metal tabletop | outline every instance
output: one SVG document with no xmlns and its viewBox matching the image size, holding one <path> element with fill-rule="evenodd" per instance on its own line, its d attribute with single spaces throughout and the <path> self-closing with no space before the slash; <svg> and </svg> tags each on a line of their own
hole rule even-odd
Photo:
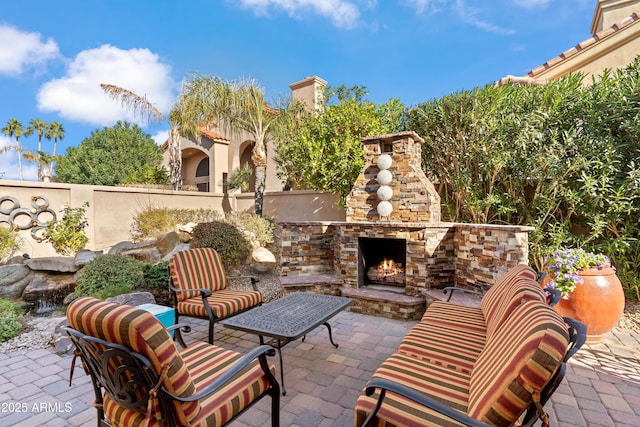
<svg viewBox="0 0 640 427">
<path fill-rule="evenodd" d="M 293 293 L 230 318 L 220 323 L 226 326 L 235 329 L 259 335 L 290 341 L 302 337 L 347 307 L 352 302 L 350 298 L 302 292 L 300 293 Z"/>
</svg>

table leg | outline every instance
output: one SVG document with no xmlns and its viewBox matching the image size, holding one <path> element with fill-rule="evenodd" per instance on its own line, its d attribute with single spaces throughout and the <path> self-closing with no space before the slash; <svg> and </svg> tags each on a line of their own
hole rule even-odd
<svg viewBox="0 0 640 427">
<path fill-rule="evenodd" d="M 280 371 L 281 382 L 282 394 L 284 397 L 286 394 L 286 390 L 284 384 L 283 360 L 281 350 L 282 347 L 280 338 L 277 341 L 277 350 L 279 359 Z"/>
<path fill-rule="evenodd" d="M 331 344 L 334 345 L 335 348 L 338 348 L 339 347 L 338 344 L 334 343 L 332 336 L 332 331 L 330 326 L 328 322 L 325 322 L 324 324 L 327 328 L 328 329 L 329 337 Z"/>
</svg>

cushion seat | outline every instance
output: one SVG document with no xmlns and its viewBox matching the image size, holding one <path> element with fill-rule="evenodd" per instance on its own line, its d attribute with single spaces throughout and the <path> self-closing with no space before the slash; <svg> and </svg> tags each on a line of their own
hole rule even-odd
<svg viewBox="0 0 640 427">
<path fill-rule="evenodd" d="M 225 318 L 263 303 L 263 296 L 261 292 L 257 291 L 242 291 L 227 289 L 217 291 L 207 299 L 213 313 L 216 318 Z M 201 297 L 193 297 L 186 300 L 177 302 L 176 309 L 183 315 L 194 317 L 207 317 L 207 312 Z"/>
</svg>

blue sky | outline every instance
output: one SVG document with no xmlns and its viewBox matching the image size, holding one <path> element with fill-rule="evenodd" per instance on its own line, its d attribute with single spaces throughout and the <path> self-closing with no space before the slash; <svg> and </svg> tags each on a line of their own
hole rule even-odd
<svg viewBox="0 0 640 427">
<path fill-rule="evenodd" d="M 366 85 L 369 99 L 378 103 L 398 97 L 407 107 L 454 92 L 484 86 L 508 74 L 522 75 L 591 36 L 589 32 L 597 0 L 200 0 L 30 0 L 26 2 L 4 1 L 0 13 L 0 128 L 14 117 L 25 126 L 35 118 L 63 123 L 65 138 L 58 145 L 58 154 L 63 154 L 68 146 L 76 146 L 93 131 L 114 125 L 117 120 L 136 120 L 102 92 L 100 83 L 111 83 L 144 95 L 165 113 L 176 100 L 182 79 L 195 72 L 231 80 L 251 76 L 263 86 L 268 100 L 290 95 L 289 84 L 317 74 L 331 85 Z M 0 178 L 19 179 L 16 152 L 0 153 Z M 166 139 L 166 124 L 143 128 L 160 143 Z M 36 180 L 36 164 L 24 164 L 25 180 Z M 36 149 L 37 136 L 20 139 L 25 149 Z M 13 139 L 0 135 L 0 148 L 14 143 Z M 44 151 L 51 152 L 53 143 L 44 142 Z"/>
</svg>

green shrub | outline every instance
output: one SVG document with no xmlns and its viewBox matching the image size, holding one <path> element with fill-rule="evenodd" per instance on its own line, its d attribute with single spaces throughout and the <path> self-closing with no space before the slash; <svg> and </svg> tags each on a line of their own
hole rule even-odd
<svg viewBox="0 0 640 427">
<path fill-rule="evenodd" d="M 151 290 L 167 290 L 169 281 L 168 261 L 164 261 L 156 264 L 146 263 L 143 266 L 143 271 L 144 277 L 142 286 L 146 289 Z"/>
<path fill-rule="evenodd" d="M 185 224 L 191 222 L 195 223 L 221 220 L 224 216 L 215 210 L 203 209 L 179 209 L 157 208 L 147 208 L 134 216 L 131 232 L 133 241 L 140 241 L 155 238 L 167 232 L 174 231 L 177 224 Z"/>
<path fill-rule="evenodd" d="M 200 248 L 209 247 L 214 249 L 219 253 L 226 268 L 234 267 L 245 261 L 249 254 L 250 250 L 249 244 L 240 230 L 231 224 L 218 221 L 201 223 L 194 228 L 192 241 L 190 246 L 193 248 Z"/>
<path fill-rule="evenodd" d="M 137 287 L 142 286 L 144 276 L 142 263 L 128 256 L 122 255 L 103 255 L 88 263 L 78 274 L 74 296 L 78 297 L 85 296 L 92 296 L 96 298 L 102 299 L 121 294 L 130 292 Z"/>
<path fill-rule="evenodd" d="M 67 205 L 63 209 L 63 215 L 61 220 L 50 223 L 44 234 L 44 240 L 51 243 L 57 253 L 64 255 L 72 255 L 76 253 L 86 245 L 88 238 L 84 230 L 88 224 L 85 215 L 86 210 L 89 205 L 86 201 L 80 208 L 72 208 Z"/>
<path fill-rule="evenodd" d="M 0 226 L 0 261 L 4 260 L 10 257 L 19 249 L 21 244 L 21 240 L 17 232 L 5 227 Z"/>
<path fill-rule="evenodd" d="M 253 235 L 260 245 L 265 247 L 274 242 L 274 231 L 275 225 L 273 220 L 265 217 L 247 213 L 239 213 L 228 217 L 226 221 L 242 230 L 245 230 Z"/>
<path fill-rule="evenodd" d="M 250 185 L 250 180 L 253 170 L 251 166 L 247 163 L 232 171 L 228 178 L 227 183 L 229 190 L 239 190 L 243 192 L 248 192 Z"/>
<path fill-rule="evenodd" d="M 22 328 L 22 320 L 23 314 L 20 308 L 10 301 L 4 299 L 0 299 L 0 342 L 6 341 L 18 335 Z"/>
</svg>

